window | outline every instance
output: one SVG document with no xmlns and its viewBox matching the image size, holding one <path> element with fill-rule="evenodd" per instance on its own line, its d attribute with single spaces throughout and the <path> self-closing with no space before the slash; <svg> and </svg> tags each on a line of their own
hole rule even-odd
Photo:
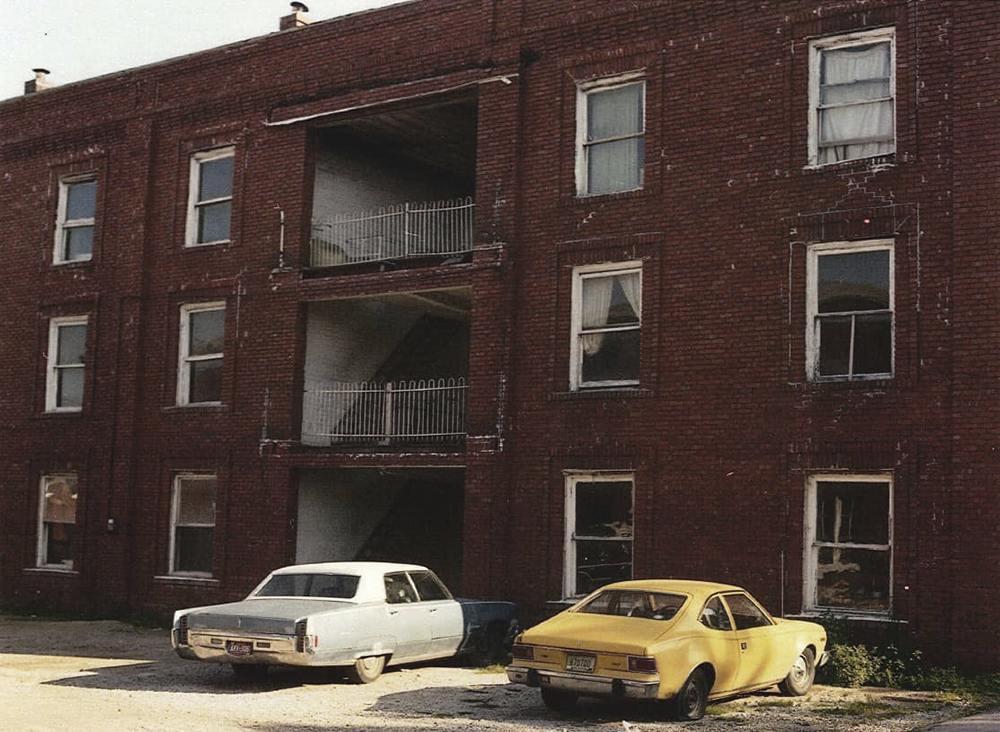
<svg viewBox="0 0 1000 732">
<path fill-rule="evenodd" d="M 566 505 L 564 595 L 570 597 L 587 594 L 611 582 L 632 578 L 633 501 L 633 476 L 627 473 L 568 474 L 566 481 Z"/>
<path fill-rule="evenodd" d="M 884 475 L 820 475 L 809 478 L 806 497 L 805 582 L 804 594 L 806 610 L 888 613 L 891 608 L 891 566 L 892 480 Z"/>
<path fill-rule="evenodd" d="M 217 480 L 215 475 L 193 474 L 183 474 L 175 476 L 173 489 L 170 552 L 170 573 L 196 576 L 212 576 L 215 522 L 215 511 Z"/>
<path fill-rule="evenodd" d="M 59 194 L 54 254 L 53 260 L 56 264 L 91 260 L 92 256 L 97 184 L 93 176 L 62 179 L 59 184 Z"/>
<path fill-rule="evenodd" d="M 195 246 L 221 243 L 230 240 L 230 228 L 233 187 L 234 155 L 235 151 L 233 146 L 194 154 L 191 159 L 186 245 Z"/>
<path fill-rule="evenodd" d="M 744 630 L 759 627 L 765 627 L 774 625 L 765 612 L 748 596 L 742 593 L 732 593 L 724 596 L 737 630 Z"/>
<path fill-rule="evenodd" d="M 645 82 L 632 75 L 582 84 L 577 90 L 577 147 L 576 166 L 577 194 L 583 196 L 605 194 L 638 189 L 643 187 L 645 116 Z"/>
<path fill-rule="evenodd" d="M 77 478 L 75 474 L 45 475 L 41 480 L 41 488 L 37 566 L 49 568 L 73 569 L 72 543 L 76 518 L 77 492 Z"/>
<path fill-rule="evenodd" d="M 582 388 L 632 386 L 639 384 L 639 367 L 641 316 L 641 263 L 632 262 L 611 266 L 605 265 L 581 267 L 574 270 L 570 388 L 574 390 Z"/>
<path fill-rule="evenodd" d="M 84 388 L 87 323 L 87 316 L 67 318 L 55 318 L 50 321 L 47 368 L 46 403 L 46 411 L 58 411 L 73 412 L 82 410 Z"/>
<path fill-rule="evenodd" d="M 417 602 L 418 598 L 413 586 L 405 572 L 399 572 L 384 575 L 384 581 L 386 593 L 386 602 L 390 604 L 400 604 Z"/>
<path fill-rule="evenodd" d="M 807 369 L 810 380 L 890 378 L 893 373 L 894 310 L 893 245 L 890 239 L 870 242 L 821 244 L 812 246 L 808 252 L 807 293 Z"/>
<path fill-rule="evenodd" d="M 895 151 L 895 114 L 894 33 L 891 28 L 813 41 L 810 45 L 810 80 L 809 165 L 823 165 L 840 161 L 889 154 Z"/>
<path fill-rule="evenodd" d="M 223 351 L 225 319 L 225 303 L 215 302 L 193 305 L 186 305 L 181 308 L 179 369 L 178 374 L 177 405 L 221 403 Z"/>
</svg>

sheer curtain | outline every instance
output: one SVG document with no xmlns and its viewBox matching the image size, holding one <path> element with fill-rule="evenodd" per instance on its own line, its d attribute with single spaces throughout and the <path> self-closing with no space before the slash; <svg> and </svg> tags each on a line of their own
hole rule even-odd
<svg viewBox="0 0 1000 732">
<path fill-rule="evenodd" d="M 599 193 L 639 188 L 642 183 L 644 116 L 643 88 L 642 82 L 606 90 L 591 92 L 587 98 L 587 172 L 589 193 Z"/>
<path fill-rule="evenodd" d="M 637 271 L 618 275 L 590 278 L 583 281 L 582 321 L 582 332 L 608 325 L 615 282 L 619 284 L 620 289 L 629 303 L 635 323 L 639 323 L 639 315 L 641 304 L 641 279 Z M 585 356 L 591 356 L 600 351 L 604 338 L 604 333 L 589 333 L 581 332 L 581 346 Z"/>
<path fill-rule="evenodd" d="M 884 42 L 824 50 L 821 56 L 819 126 L 819 164 L 889 153 L 894 149 L 894 109 L 891 87 L 892 66 L 890 42 Z"/>
</svg>

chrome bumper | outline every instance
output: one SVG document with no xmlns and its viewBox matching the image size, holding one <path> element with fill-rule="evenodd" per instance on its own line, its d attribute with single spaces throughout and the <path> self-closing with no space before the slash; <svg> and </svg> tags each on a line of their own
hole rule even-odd
<svg viewBox="0 0 1000 732">
<path fill-rule="evenodd" d="M 656 699 L 659 691 L 659 681 L 638 681 L 625 679 L 609 678 L 569 672 L 532 669 L 518 666 L 508 666 L 506 670 L 509 680 L 513 683 L 525 684 L 529 686 L 550 688 L 586 696 L 637 699 Z"/>
<path fill-rule="evenodd" d="M 315 663 L 313 654 L 296 650 L 296 638 L 292 636 L 237 635 L 219 631 L 188 630 L 186 644 L 180 644 L 176 628 L 172 633 L 172 645 L 179 656 L 186 659 L 213 662 L 258 665 L 282 665 L 305 666 Z M 252 644 L 253 652 L 246 655 L 231 655 L 227 650 L 227 641 L 238 641 Z"/>
</svg>

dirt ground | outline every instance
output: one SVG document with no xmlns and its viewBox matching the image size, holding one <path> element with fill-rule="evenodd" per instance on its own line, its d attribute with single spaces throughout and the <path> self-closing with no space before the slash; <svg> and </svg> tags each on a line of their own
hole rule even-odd
<svg viewBox="0 0 1000 732">
<path fill-rule="evenodd" d="M 943 701 L 932 694 L 865 689 L 849 690 L 818 686 L 806 697 L 790 701 L 773 691 L 711 706 L 704 720 L 692 723 L 671 722 L 657 705 L 625 705 L 594 700 L 582 701 L 572 714 L 558 715 L 545 709 L 536 690 L 508 684 L 503 670 L 467 668 L 452 664 L 390 669 L 372 685 L 349 685 L 339 674 L 321 670 L 272 670 L 265 682 L 238 682 L 228 667 L 179 659 L 170 648 L 168 631 L 141 629 L 111 621 L 48 621 L 0 616 L 0 729 L 21 732 L 105 732 L 109 730 L 171 732 L 251 730 L 261 732 L 318 732 L 322 730 L 485 730 L 509 732 L 536 730 L 607 732 L 632 729 L 638 732 L 681 730 L 704 732 L 902 732 L 920 729 L 968 713 L 959 703 Z"/>
</svg>

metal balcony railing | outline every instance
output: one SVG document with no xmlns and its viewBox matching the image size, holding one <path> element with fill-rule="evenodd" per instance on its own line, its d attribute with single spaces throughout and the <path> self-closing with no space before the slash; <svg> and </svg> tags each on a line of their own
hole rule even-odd
<svg viewBox="0 0 1000 732">
<path fill-rule="evenodd" d="M 375 442 L 386 443 L 394 441 L 443 442 L 459 441 L 465 437 L 464 427 L 466 384 L 464 377 L 391 383 L 358 382 L 307 386 L 304 394 L 302 439 L 305 444 L 330 444 L 348 442 Z"/>
<path fill-rule="evenodd" d="M 427 256 L 463 254 L 472 250 L 474 204 L 471 197 L 451 200 L 401 204 L 363 213 L 340 214 L 328 221 L 313 221 L 310 245 L 309 262 L 311 267 L 326 267 L 357 263 Z"/>
</svg>

